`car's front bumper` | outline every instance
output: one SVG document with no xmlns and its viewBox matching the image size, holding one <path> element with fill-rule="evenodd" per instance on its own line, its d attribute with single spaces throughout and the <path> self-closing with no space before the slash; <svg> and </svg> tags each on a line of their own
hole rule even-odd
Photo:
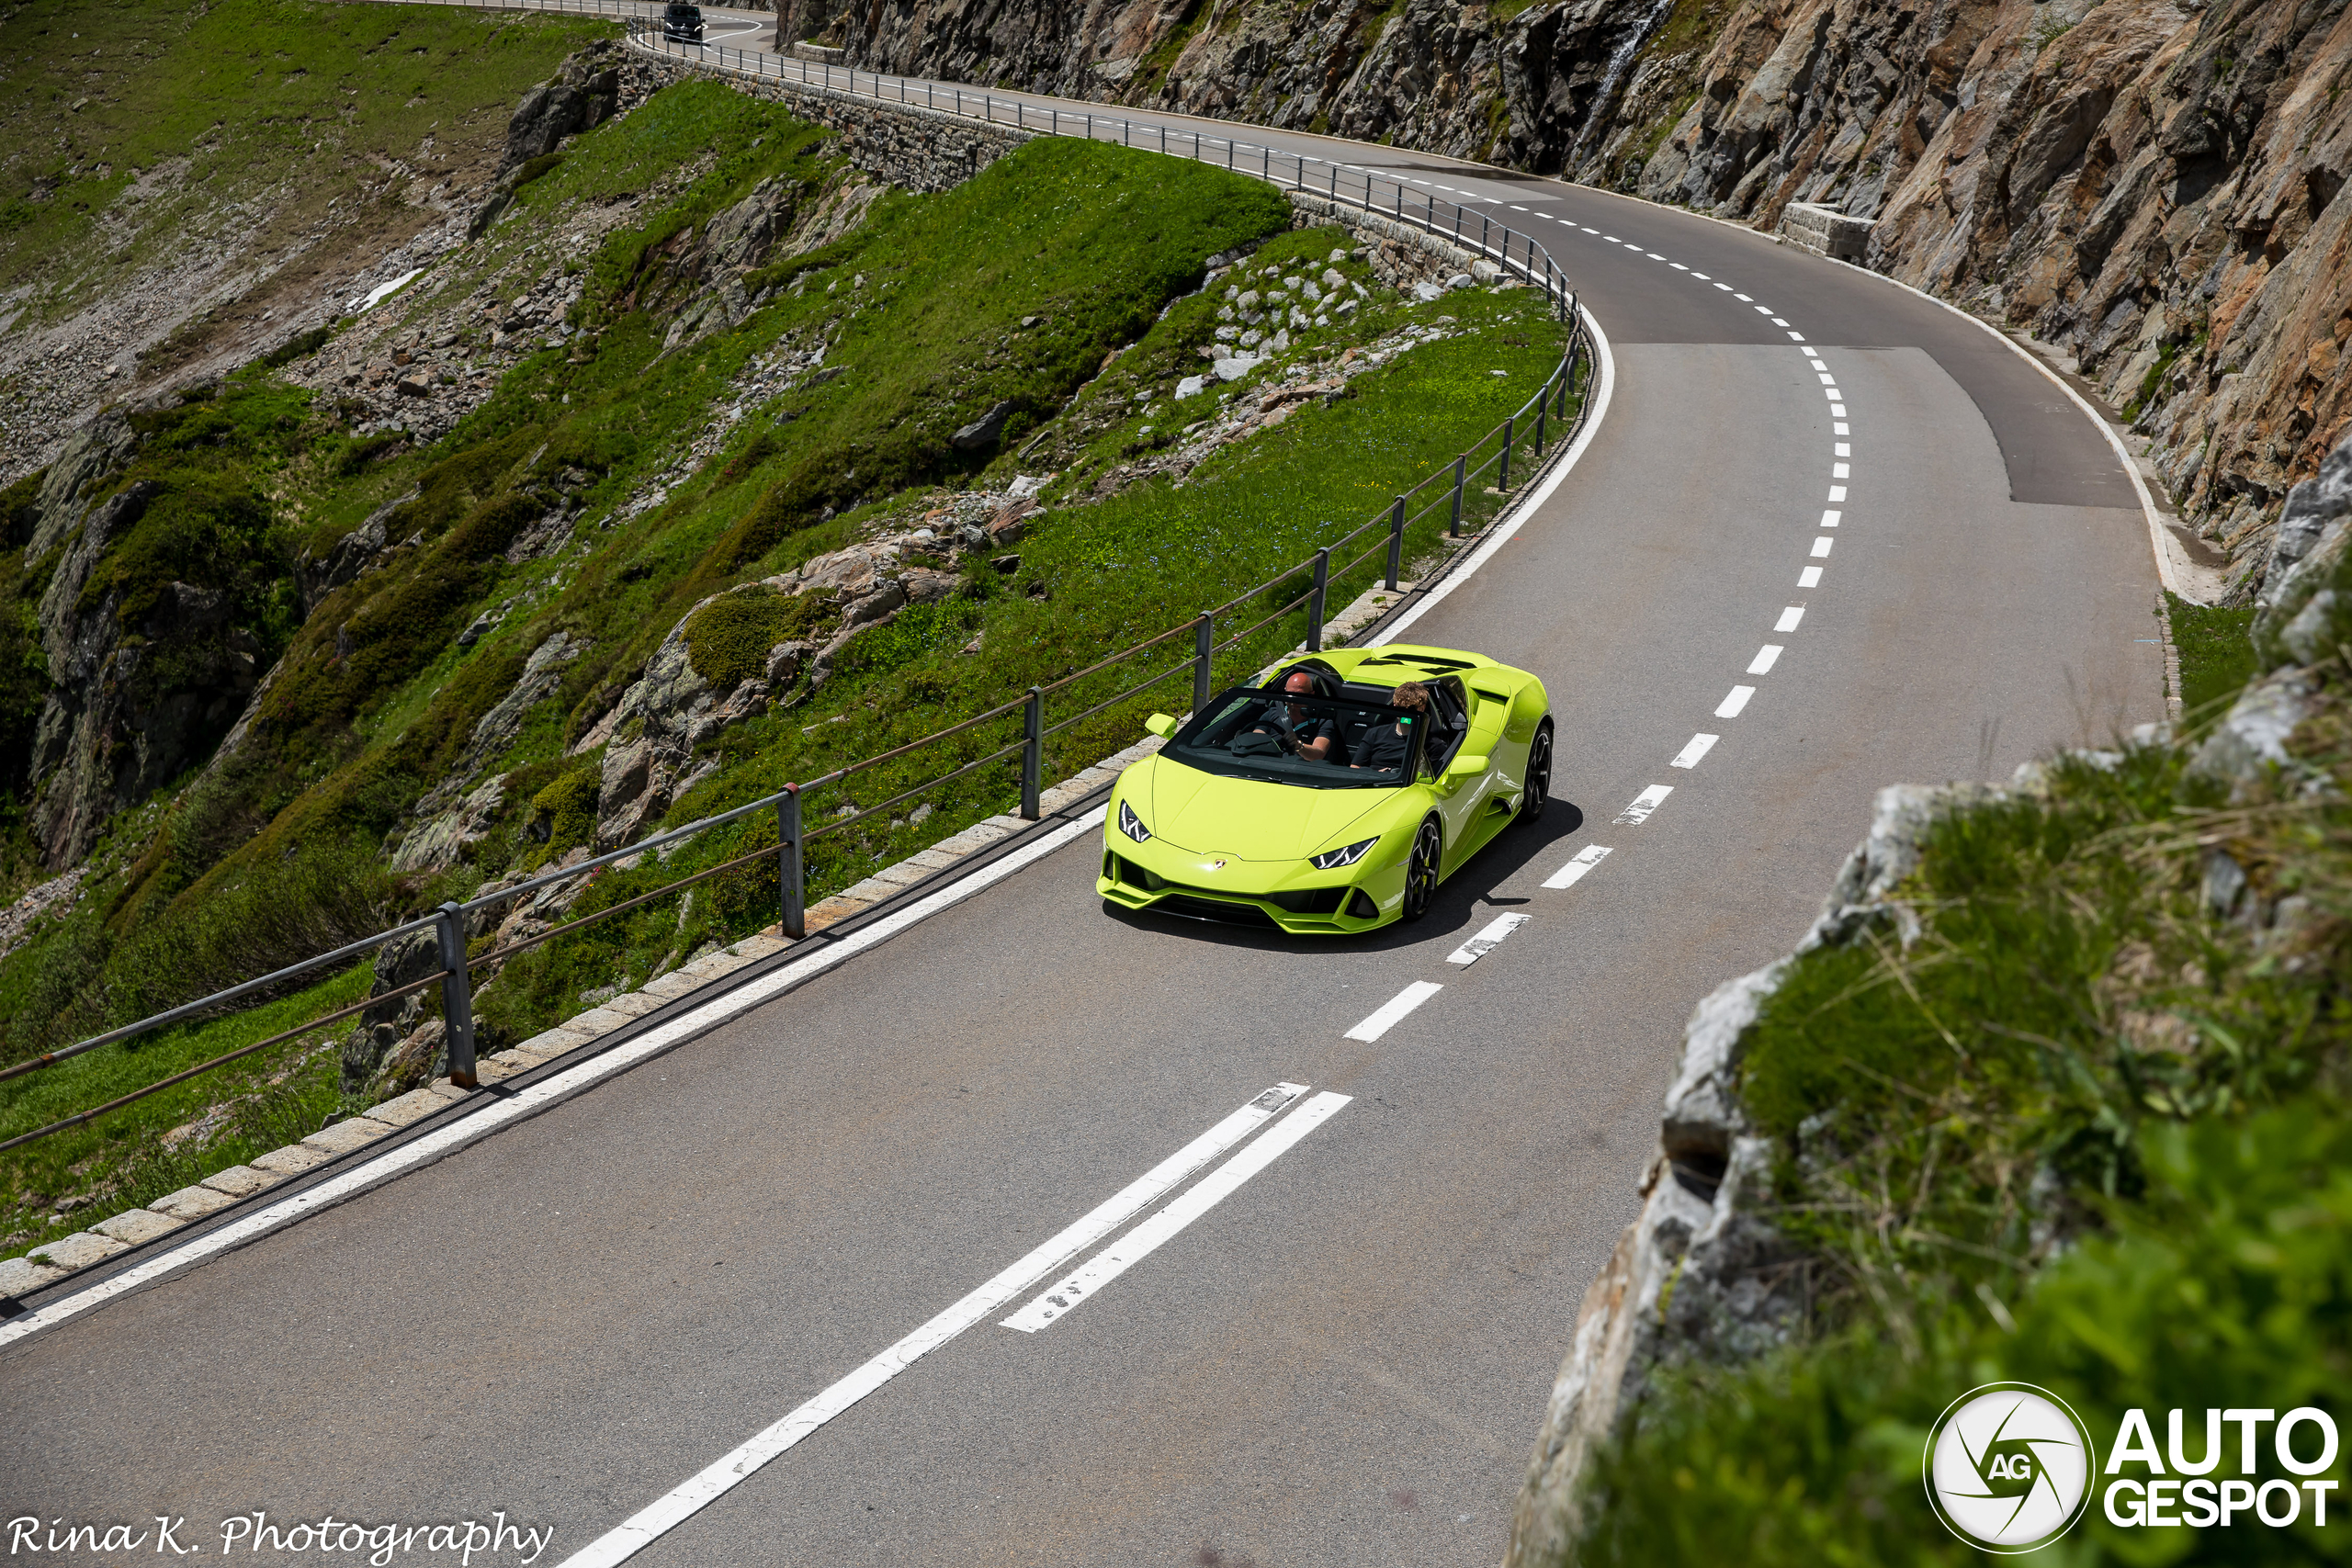
<svg viewBox="0 0 2352 1568">
<path fill-rule="evenodd" d="M 1402 859 L 1377 847 L 1356 866 L 1322 873 L 1301 861 L 1274 863 L 1227 860 L 1219 866 L 1156 839 L 1138 845 L 1109 825 L 1096 887 L 1101 897 L 1128 908 L 1283 930 L 1296 934 L 1344 934 L 1374 929 L 1398 919 L 1405 889 Z"/>
</svg>

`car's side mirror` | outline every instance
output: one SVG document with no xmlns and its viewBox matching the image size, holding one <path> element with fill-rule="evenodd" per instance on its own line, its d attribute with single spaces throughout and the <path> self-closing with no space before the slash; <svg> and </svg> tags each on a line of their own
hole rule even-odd
<svg viewBox="0 0 2352 1568">
<path fill-rule="evenodd" d="M 1467 754 L 1459 756 L 1447 767 L 1446 777 L 1453 778 L 1470 776 L 1484 773 L 1488 766 L 1489 759 L 1486 754 Z"/>
<path fill-rule="evenodd" d="M 1146 719 L 1145 728 L 1150 734 L 1163 738 L 1170 737 L 1177 728 L 1177 719 L 1172 716 L 1163 713 L 1154 713 Z"/>
</svg>

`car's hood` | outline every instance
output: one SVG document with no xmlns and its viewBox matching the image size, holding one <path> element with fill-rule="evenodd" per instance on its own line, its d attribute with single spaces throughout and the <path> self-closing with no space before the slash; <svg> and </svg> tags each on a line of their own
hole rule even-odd
<svg viewBox="0 0 2352 1568">
<path fill-rule="evenodd" d="M 1209 774 L 1160 757 L 1151 766 L 1146 826 L 1173 847 L 1202 853 L 1221 853 L 1250 861 L 1296 861 L 1319 852 L 1351 825 L 1394 801 L 1394 788 L 1317 789 Z M 1366 834 L 1379 830 L 1377 822 L 1365 825 Z"/>
</svg>

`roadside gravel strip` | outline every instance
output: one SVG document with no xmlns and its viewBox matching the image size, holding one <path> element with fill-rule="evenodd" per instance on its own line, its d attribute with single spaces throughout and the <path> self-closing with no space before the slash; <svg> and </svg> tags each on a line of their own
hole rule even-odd
<svg viewBox="0 0 2352 1568">
<path fill-rule="evenodd" d="M 1106 808 L 1098 804 L 999 857 L 953 875 L 916 902 L 746 979 L 722 981 L 723 994 L 542 1079 L 520 1087 L 496 1086 L 461 1101 L 455 1118 L 291 1193 L 267 1201 L 170 1245 L 156 1240 L 153 1256 L 124 1258 L 110 1275 L 0 1323 L 0 1349 L 121 1296 L 277 1231 L 313 1213 L 358 1196 L 574 1096 L 773 1000 L 932 916 L 962 902 L 1099 828 Z M 1540 477 L 1488 530 L 1487 537 L 1400 603 L 1364 640 L 1368 646 L 1389 642 L 1465 578 L 1484 566 L 1548 500 L 1592 442 L 1607 412 L 1615 375 L 1607 339 L 1589 312 L 1582 313 L 1599 370 L 1590 393 L 1591 410 L 1574 441 L 1557 452 Z M 1023 1284 L 1055 1267 L 1048 1262 Z"/>
</svg>

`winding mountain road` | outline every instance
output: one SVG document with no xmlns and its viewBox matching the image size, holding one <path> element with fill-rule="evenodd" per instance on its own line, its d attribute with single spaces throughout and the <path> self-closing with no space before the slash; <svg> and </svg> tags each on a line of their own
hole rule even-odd
<svg viewBox="0 0 2352 1568">
<path fill-rule="evenodd" d="M 2002 776 L 2026 758 L 2165 717 L 2150 524 L 2108 436 L 2041 370 L 1973 322 L 1891 284 L 1736 228 L 1596 191 L 1393 150 L 1251 130 L 1282 151 L 1409 181 L 1532 231 L 1572 278 L 1608 345 L 1608 405 L 1586 449 L 1512 536 L 1402 636 L 1476 649 L 1538 672 L 1553 693 L 1560 745 L 1551 814 L 1510 830 L 1445 887 L 1425 924 L 1330 945 L 1108 912 L 1091 890 L 1100 839 L 1082 820 L 1024 869 L 705 1036 L 389 1185 L 0 1350 L 0 1508 L 74 1521 L 187 1517 L 180 1538 L 218 1551 L 223 1517 L 387 1521 L 507 1518 L 558 1528 L 544 1560 L 677 1564 L 1489 1564 L 1500 1557 L 1531 1442 L 1582 1294 L 1629 1219 L 1687 1015 L 1706 991 L 1794 944 L 1886 783 Z M 1047 1242 L 1280 1085 L 1241 1124 L 1240 1166 L 1173 1172 L 1059 1252 Z M 1003 1327 L 1105 1246 L 1122 1261 Z M 1449 960 L 1508 914 L 1526 918 L 1472 964 Z M 1173 1202 L 1172 1217 L 1140 1241 L 1114 1239 Z"/>
</svg>

